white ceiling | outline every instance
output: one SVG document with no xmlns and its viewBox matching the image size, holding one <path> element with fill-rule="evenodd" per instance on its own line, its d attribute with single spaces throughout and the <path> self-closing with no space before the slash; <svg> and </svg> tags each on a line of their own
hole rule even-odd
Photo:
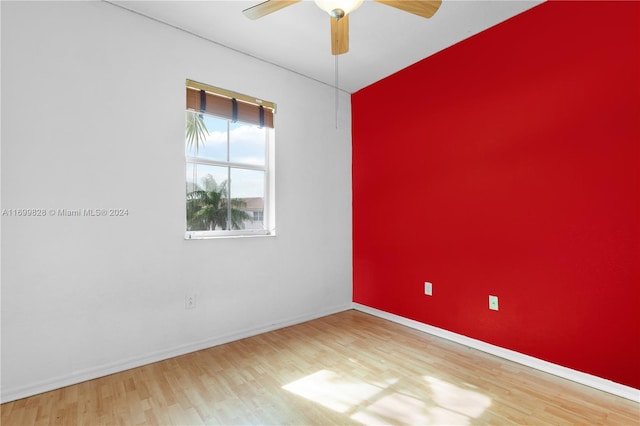
<svg viewBox="0 0 640 426">
<path fill-rule="evenodd" d="M 209 40 L 333 86 L 335 79 L 335 58 L 330 51 L 330 17 L 309 0 L 293 5 L 257 20 L 249 20 L 241 11 L 262 1 L 239 0 L 225 1 L 134 1 L 112 0 L 111 3 L 187 31 Z M 346 92 L 352 93 L 454 44 L 516 15 L 543 2 L 526 0 L 472 1 L 444 0 L 438 12 L 430 19 L 425 19 L 373 1 L 366 0 L 364 4 L 350 15 L 350 51 L 338 57 L 339 87 Z M 470 69 L 478 64 L 469 64 Z"/>
</svg>

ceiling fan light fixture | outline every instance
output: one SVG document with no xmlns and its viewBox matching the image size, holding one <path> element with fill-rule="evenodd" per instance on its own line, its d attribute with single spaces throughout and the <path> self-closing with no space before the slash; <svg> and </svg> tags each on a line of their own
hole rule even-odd
<svg viewBox="0 0 640 426">
<path fill-rule="evenodd" d="M 358 8 L 362 4 L 364 0 L 314 0 L 317 6 L 321 9 L 325 11 L 331 16 L 337 19 L 341 18 L 346 15 Z M 338 13 L 335 11 L 342 11 L 342 13 Z"/>
</svg>

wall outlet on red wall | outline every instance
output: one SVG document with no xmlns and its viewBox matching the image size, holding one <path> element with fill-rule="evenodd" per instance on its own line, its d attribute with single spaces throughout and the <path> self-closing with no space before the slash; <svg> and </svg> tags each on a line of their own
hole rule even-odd
<svg viewBox="0 0 640 426">
<path fill-rule="evenodd" d="M 498 303 L 498 298 L 497 296 L 489 295 L 489 309 L 492 310 L 498 311 L 499 310 Z"/>
<path fill-rule="evenodd" d="M 432 296 L 432 283 L 430 282 L 425 282 L 424 285 L 424 294 L 427 295 Z"/>
</svg>

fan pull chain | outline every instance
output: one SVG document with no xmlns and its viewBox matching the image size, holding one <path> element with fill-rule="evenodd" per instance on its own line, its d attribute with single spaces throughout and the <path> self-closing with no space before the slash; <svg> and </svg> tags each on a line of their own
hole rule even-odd
<svg viewBox="0 0 640 426">
<path fill-rule="evenodd" d="M 335 128 L 338 129 L 338 118 L 339 96 L 339 90 L 338 86 L 339 82 L 339 70 L 338 65 L 339 61 L 338 60 L 339 55 L 338 53 L 339 45 L 339 41 L 338 34 L 339 36 L 338 26 L 338 22 L 339 18 L 335 18 L 336 20 L 336 31 L 335 44 L 336 42 L 335 51 L 336 53 L 335 58 L 334 73 L 335 71 L 334 81 L 334 85 L 335 111 L 334 109 L 335 117 Z"/>
<path fill-rule="evenodd" d="M 338 59 L 339 55 L 335 55 L 335 92 L 334 97 L 335 95 L 335 126 L 337 130 L 338 128 L 338 116 L 339 98 L 338 79 L 339 81 L 338 63 Z"/>
</svg>

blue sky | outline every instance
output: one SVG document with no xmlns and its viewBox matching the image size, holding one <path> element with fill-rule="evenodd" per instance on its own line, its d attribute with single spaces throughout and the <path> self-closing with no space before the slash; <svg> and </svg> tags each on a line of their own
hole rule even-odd
<svg viewBox="0 0 640 426">
<path fill-rule="evenodd" d="M 204 120 L 209 132 L 204 145 L 200 147 L 197 153 L 193 150 L 186 149 L 186 155 L 210 160 L 227 161 L 227 154 L 230 161 L 235 162 L 256 165 L 264 165 L 266 160 L 265 149 L 266 149 L 265 136 L 266 129 L 240 122 L 229 124 L 229 153 L 227 153 L 227 120 L 221 119 L 215 117 L 204 115 Z M 259 197 L 264 197 L 264 172 L 260 171 L 243 169 L 231 169 L 231 194 L 232 198 Z M 197 174 L 196 178 L 199 185 L 204 176 L 211 174 L 218 183 L 228 179 L 226 168 L 208 165 L 197 165 Z M 187 164 L 187 181 L 193 181 L 194 172 L 192 164 Z"/>
</svg>

